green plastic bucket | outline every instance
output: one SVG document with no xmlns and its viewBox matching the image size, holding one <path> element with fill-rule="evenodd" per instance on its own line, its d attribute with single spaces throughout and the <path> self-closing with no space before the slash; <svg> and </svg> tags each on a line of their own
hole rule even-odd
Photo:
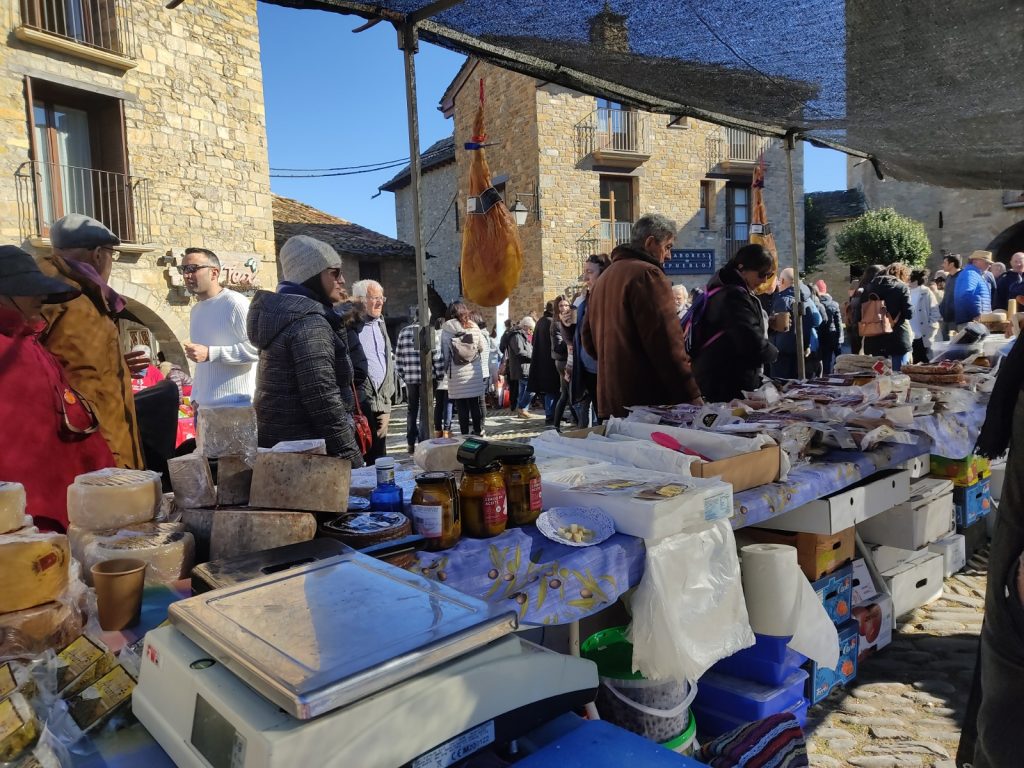
<svg viewBox="0 0 1024 768">
<path fill-rule="evenodd" d="M 596 633 L 581 644 L 581 656 L 597 664 L 601 685 L 598 691 L 596 704 L 601 718 L 660 744 L 677 740 L 680 734 L 688 730 L 688 722 L 693 722 L 688 709 L 696 692 L 696 686 L 691 686 L 685 681 L 651 681 L 632 671 L 632 646 L 627 637 L 627 627 L 614 627 Z"/>
<path fill-rule="evenodd" d="M 698 747 L 696 739 L 697 727 L 696 721 L 691 711 L 689 714 L 689 722 L 688 726 L 684 732 L 674 739 L 663 743 L 660 745 L 682 755 L 691 756 L 697 753 Z"/>
</svg>

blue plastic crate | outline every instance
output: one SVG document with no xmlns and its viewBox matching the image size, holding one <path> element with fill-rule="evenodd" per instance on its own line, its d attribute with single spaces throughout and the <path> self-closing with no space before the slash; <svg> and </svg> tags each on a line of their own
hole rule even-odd
<svg viewBox="0 0 1024 768">
<path fill-rule="evenodd" d="M 990 478 L 986 478 L 966 487 L 955 487 L 953 496 L 957 526 L 968 527 L 989 513 L 992 504 Z"/>
<path fill-rule="evenodd" d="M 840 649 L 839 661 L 834 669 L 821 668 L 813 660 L 809 662 L 808 698 L 811 704 L 816 704 L 827 696 L 833 688 L 847 683 L 856 678 L 859 649 L 859 626 L 857 620 L 851 620 L 838 627 L 838 637 Z"/>
<path fill-rule="evenodd" d="M 692 711 L 697 723 L 699 741 L 703 743 L 729 732 L 752 721 L 737 718 L 731 715 L 711 709 L 699 708 L 695 706 Z M 802 727 L 806 724 L 807 711 L 809 705 L 807 700 L 802 697 L 785 710 L 794 714 Z"/>
<path fill-rule="evenodd" d="M 804 670 L 797 668 L 779 686 L 769 686 L 736 677 L 709 672 L 700 678 L 695 705 L 738 718 L 748 723 L 785 710 L 803 697 L 805 684 L 809 674 Z"/>
<path fill-rule="evenodd" d="M 783 645 L 782 662 L 767 659 L 759 655 L 757 645 L 744 649 L 718 662 L 712 667 L 712 671 L 760 683 L 764 685 L 777 686 L 783 683 L 794 670 L 798 668 L 806 661 L 806 657 Z M 772 658 L 778 658 L 775 653 Z"/>
<path fill-rule="evenodd" d="M 517 768 L 622 768 L 626 766 L 642 766 L 653 768 L 700 768 L 701 764 L 691 758 L 676 753 L 642 737 L 603 721 L 589 721 L 551 742 L 531 755 L 516 763 Z"/>
<path fill-rule="evenodd" d="M 851 619 L 853 580 L 853 571 L 852 564 L 849 564 L 813 583 L 812 587 L 818 596 L 831 619 L 838 626 Z"/>
</svg>

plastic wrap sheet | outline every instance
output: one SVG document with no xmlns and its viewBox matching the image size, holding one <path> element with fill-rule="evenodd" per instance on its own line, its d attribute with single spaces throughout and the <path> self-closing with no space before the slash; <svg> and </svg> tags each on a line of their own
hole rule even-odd
<svg viewBox="0 0 1024 768">
<path fill-rule="evenodd" d="M 976 402 L 971 408 L 959 413 L 943 412 L 914 418 L 913 430 L 923 433 L 931 440 L 930 453 L 949 459 L 962 459 L 972 453 L 985 417 L 986 407 Z"/>
<path fill-rule="evenodd" d="M 685 477 L 691 476 L 690 465 L 696 458 L 660 446 L 648 440 L 634 438 L 627 440 L 608 438 L 592 433 L 581 439 L 564 437 L 553 431 L 548 431 L 533 439 L 534 447 L 542 444 L 553 452 L 563 455 L 585 457 L 620 465 L 669 473 Z"/>
<path fill-rule="evenodd" d="M 632 599 L 633 622 L 631 628 L 634 670 L 653 680 L 680 679 L 696 681 L 717 661 L 754 644 L 755 639 L 748 620 L 734 535 L 727 521 L 715 521 L 655 542 L 648 547 L 644 576 Z"/>
<path fill-rule="evenodd" d="M 606 435 L 622 434 L 641 439 L 650 440 L 652 432 L 659 431 L 668 434 L 676 439 L 683 445 L 715 461 L 757 451 L 763 446 L 775 444 L 773 439 L 767 435 L 761 434 L 748 438 L 661 425 L 652 425 L 626 421 L 622 419 L 610 418 L 606 427 Z"/>
</svg>

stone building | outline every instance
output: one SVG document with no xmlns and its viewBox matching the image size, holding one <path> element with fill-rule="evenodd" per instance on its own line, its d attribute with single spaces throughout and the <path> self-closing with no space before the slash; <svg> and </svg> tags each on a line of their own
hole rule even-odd
<svg viewBox="0 0 1024 768">
<path fill-rule="evenodd" d="M 301 234 L 316 238 L 332 245 L 341 257 L 343 274 L 349 289 L 358 280 L 371 279 L 381 283 L 387 298 L 384 309 L 384 318 L 394 341 L 399 329 L 413 317 L 418 306 L 414 246 L 321 211 L 298 201 L 273 195 L 274 234 L 277 252 L 288 238 Z M 443 304 L 435 292 L 429 305 L 434 313 L 443 311 Z"/>
<path fill-rule="evenodd" d="M 849 186 L 855 186 L 863 192 L 869 208 L 891 207 L 900 213 L 919 221 L 924 225 L 934 251 L 928 265 L 933 270 L 940 267 L 943 254 L 952 252 L 966 255 L 977 248 L 992 251 L 996 259 L 1006 262 L 1015 251 L 1024 251 L 1024 190 L 981 190 L 944 188 L 921 184 L 878 179 L 869 163 L 848 157 L 847 169 Z"/>
<path fill-rule="evenodd" d="M 225 278 L 247 288 L 252 280 L 274 284 L 276 277 L 261 64 L 255 0 L 193 0 L 169 13 L 161 3 L 142 0 L 36 0 L 4 3 L 0 18 L 6 37 L 0 51 L 0 236 L 42 255 L 48 254 L 50 222 L 72 211 L 91 215 L 107 224 L 124 242 L 116 257 L 110 285 L 128 299 L 128 311 L 137 322 L 122 321 L 124 347 L 139 341 L 153 341 L 172 362 L 185 363 L 181 344 L 188 339 L 189 298 L 174 267 L 178 255 L 190 244 L 215 250 L 226 264 Z"/>
<path fill-rule="evenodd" d="M 828 240 L 825 262 L 807 278 L 811 280 L 821 279 L 826 282 L 832 296 L 841 302 L 846 299 L 846 291 L 851 281 L 851 271 L 849 265 L 839 260 L 835 254 L 835 238 L 845 225 L 865 213 L 868 209 L 863 193 L 857 188 L 845 190 L 808 193 L 805 197 L 811 200 L 826 222 Z"/>
<path fill-rule="evenodd" d="M 616 242 L 628 241 L 633 223 L 647 212 L 663 212 L 679 223 L 674 259 L 665 268 L 672 281 L 701 286 L 748 239 L 751 210 L 751 182 L 756 159 L 764 148 L 766 161 L 766 204 L 782 262 L 791 262 L 785 158 L 779 143 L 688 118 L 679 119 L 638 111 L 470 58 L 443 94 L 440 109 L 454 121 L 453 158 L 424 171 L 424 236 L 431 239 L 430 250 L 439 260 L 434 280 L 440 291 L 456 291 L 458 284 L 453 282 L 466 215 L 471 152 L 461 149 L 470 139 L 482 81 L 485 95 L 486 153 L 494 185 L 510 207 L 520 202 L 527 210 L 527 222 L 519 229 L 525 253 L 521 281 L 510 299 L 509 316 L 516 317 L 542 308 L 545 301 L 560 293 L 577 292 L 582 263 L 590 253 L 610 251 Z M 400 237 L 411 240 L 411 200 L 395 180 L 382 187 L 396 192 L 396 212 Z M 803 157 L 798 152 L 793 155 L 797 200 L 802 200 Z M 798 251 L 802 253 L 803 210 L 798 206 Z"/>
</svg>

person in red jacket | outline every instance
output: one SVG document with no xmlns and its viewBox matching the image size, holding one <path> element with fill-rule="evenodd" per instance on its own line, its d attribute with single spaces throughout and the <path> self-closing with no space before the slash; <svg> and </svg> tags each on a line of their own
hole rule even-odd
<svg viewBox="0 0 1024 768">
<path fill-rule="evenodd" d="M 92 409 L 70 385 L 58 360 L 38 342 L 38 335 L 47 327 L 42 315 L 43 304 L 67 302 L 76 297 L 80 291 L 60 280 L 43 275 L 30 254 L 14 246 L 0 246 L 0 424 L 8 439 L 0 442 L 0 480 L 19 482 L 25 487 L 28 512 L 41 529 L 64 531 L 67 526 L 67 489 L 77 475 L 116 465 L 113 456 L 98 429 L 98 424 Z"/>
</svg>

